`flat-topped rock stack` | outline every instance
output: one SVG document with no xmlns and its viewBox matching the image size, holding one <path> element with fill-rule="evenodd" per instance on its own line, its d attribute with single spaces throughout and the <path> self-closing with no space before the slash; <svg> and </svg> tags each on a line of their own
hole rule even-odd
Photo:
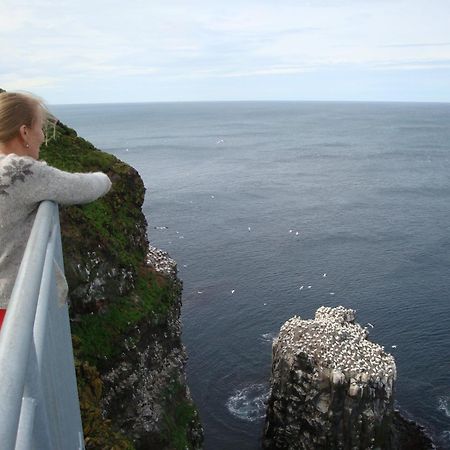
<svg viewBox="0 0 450 450">
<path fill-rule="evenodd" d="M 355 323 L 355 311 L 341 307 L 334 308 L 322 307 L 317 310 L 314 320 L 304 320 L 296 316 L 287 321 L 281 328 L 278 338 L 274 341 L 271 386 L 271 393 L 268 404 L 263 443 L 265 449 L 389 449 L 396 448 L 395 438 L 392 432 L 394 416 L 393 399 L 393 387 L 396 377 L 396 366 L 393 356 L 386 352 L 383 347 L 368 340 L 368 330 Z"/>
</svg>

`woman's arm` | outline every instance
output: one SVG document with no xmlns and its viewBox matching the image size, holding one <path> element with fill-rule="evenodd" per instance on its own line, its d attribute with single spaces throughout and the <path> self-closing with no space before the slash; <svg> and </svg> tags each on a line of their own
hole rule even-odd
<svg viewBox="0 0 450 450">
<path fill-rule="evenodd" d="M 39 202 L 43 200 L 51 200 L 64 205 L 78 204 L 87 203 L 93 201 L 107 193 L 111 187 L 111 182 L 108 176 L 102 172 L 88 173 L 71 173 L 60 170 L 50 166 L 43 162 L 29 159 L 30 158 L 20 158 L 20 164 L 25 171 L 25 174 L 22 181 L 26 184 L 23 191 L 26 198 L 24 200 L 31 203 Z"/>
</svg>

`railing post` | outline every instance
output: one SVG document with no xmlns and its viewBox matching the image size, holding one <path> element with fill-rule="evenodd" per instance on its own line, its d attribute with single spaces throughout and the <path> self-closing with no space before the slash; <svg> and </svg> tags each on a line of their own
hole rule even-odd
<svg viewBox="0 0 450 450">
<path fill-rule="evenodd" d="M 68 309 L 64 292 L 60 290 L 57 280 L 65 282 L 63 273 L 58 211 L 57 205 L 47 200 L 40 205 L 19 270 L 0 336 L 0 450 L 27 450 L 31 448 L 42 450 L 79 450 L 84 448 L 72 347 Z"/>
<path fill-rule="evenodd" d="M 45 255 L 52 217 L 52 202 L 44 202 L 39 207 L 26 249 L 21 263 L 3 324 L 0 333 L 0 443 L 5 450 L 14 449 L 24 386 L 37 303 L 37 294 L 40 286 Z"/>
<path fill-rule="evenodd" d="M 19 424 L 16 443 L 15 450 L 30 450 L 32 447 L 32 440 L 34 423 L 36 406 L 36 399 L 29 397 L 23 397 L 22 402 L 21 415 L 21 419 Z"/>
</svg>

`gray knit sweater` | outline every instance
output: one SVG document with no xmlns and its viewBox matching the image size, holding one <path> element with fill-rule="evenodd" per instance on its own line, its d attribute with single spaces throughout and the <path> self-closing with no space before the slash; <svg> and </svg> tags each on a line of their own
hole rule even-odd
<svg viewBox="0 0 450 450">
<path fill-rule="evenodd" d="M 42 200 L 51 200 L 64 205 L 87 203 L 96 199 L 107 193 L 111 186 L 111 182 L 106 174 L 100 172 L 92 173 L 68 173 L 49 166 L 45 162 L 37 161 L 31 158 L 12 155 L 0 155 L 0 308 L 6 308 L 9 300 L 18 270 L 32 227 L 39 204 Z"/>
</svg>

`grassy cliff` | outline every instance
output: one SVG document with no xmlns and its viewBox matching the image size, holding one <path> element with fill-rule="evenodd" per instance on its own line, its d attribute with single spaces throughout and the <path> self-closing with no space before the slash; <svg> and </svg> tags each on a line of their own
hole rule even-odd
<svg viewBox="0 0 450 450">
<path fill-rule="evenodd" d="M 201 448 L 202 435 L 198 417 L 185 383 L 184 366 L 186 358 L 180 337 L 181 284 L 176 276 L 159 272 L 149 263 L 148 254 L 147 225 L 141 209 L 145 192 L 142 181 L 136 170 L 109 154 L 100 151 L 65 125 L 58 124 L 55 138 L 42 148 L 41 159 L 56 167 L 73 172 L 103 171 L 109 175 L 113 183 L 112 190 L 105 197 L 87 205 L 60 208 L 65 268 L 69 286 L 70 311 L 79 390 L 86 444 L 87 449 L 143 449 L 147 448 L 170 449 Z"/>
</svg>

